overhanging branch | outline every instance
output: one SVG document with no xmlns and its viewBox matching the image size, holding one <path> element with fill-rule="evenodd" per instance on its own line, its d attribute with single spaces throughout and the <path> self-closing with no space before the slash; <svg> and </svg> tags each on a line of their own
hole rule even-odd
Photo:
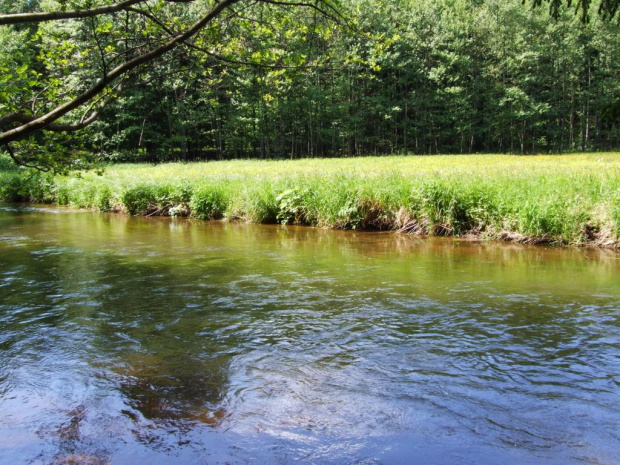
<svg viewBox="0 0 620 465">
<path fill-rule="evenodd" d="M 57 107 L 46 114 L 15 128 L 0 133 L 0 146 L 23 138 L 36 131 L 48 128 L 58 119 L 88 102 L 99 94 L 104 91 L 107 86 L 116 79 L 144 64 L 152 61 L 168 52 L 192 37 L 218 16 L 227 8 L 242 0 L 224 0 L 214 6 L 211 11 L 195 23 L 186 31 L 177 35 L 162 45 L 148 52 L 130 60 L 116 67 L 103 76 L 97 83 L 70 101 Z M 13 122 L 22 122 L 16 114 L 11 114 L 4 118 L 12 117 Z"/>
<path fill-rule="evenodd" d="M 34 23 L 66 19 L 77 19 L 93 17 L 98 15 L 112 13 L 124 10 L 136 4 L 145 2 L 147 0 L 127 0 L 122 2 L 106 6 L 82 10 L 44 12 L 24 13 L 0 15 L 0 25 L 8 25 L 28 23 Z"/>
</svg>

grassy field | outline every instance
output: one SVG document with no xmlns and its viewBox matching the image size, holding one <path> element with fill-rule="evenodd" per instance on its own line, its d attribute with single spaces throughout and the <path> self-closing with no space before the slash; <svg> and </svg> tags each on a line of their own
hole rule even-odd
<svg viewBox="0 0 620 465">
<path fill-rule="evenodd" d="M 333 228 L 395 230 L 421 234 L 461 236 L 474 235 L 482 238 L 533 242 L 618 247 L 620 228 L 620 152 L 570 155 L 536 156 L 486 155 L 381 157 L 334 159 L 310 159 L 295 161 L 238 161 L 109 166 L 102 176 L 92 172 L 70 177 L 36 176 L 24 185 L 25 173 L 10 168 L 6 163 L 0 164 L 0 196 L 5 199 L 64 204 L 107 211 L 121 211 L 136 215 L 173 215 L 267 223 L 291 223 Z"/>
</svg>

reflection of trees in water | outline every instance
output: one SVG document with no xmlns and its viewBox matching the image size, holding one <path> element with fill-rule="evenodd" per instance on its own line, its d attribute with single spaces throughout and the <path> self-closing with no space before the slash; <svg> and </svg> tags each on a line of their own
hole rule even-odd
<svg viewBox="0 0 620 465">
<path fill-rule="evenodd" d="M 54 465 L 104 465 L 109 463 L 109 451 L 102 447 L 98 440 L 82 432 L 83 425 L 87 421 L 87 409 L 83 404 L 65 412 L 66 419 L 62 423 L 52 430 L 39 431 L 39 436 L 54 443 L 56 447 L 56 452 L 50 461 L 46 458 L 45 463 L 50 463 Z M 46 454 L 42 453 L 38 458 L 42 460 Z"/>
<path fill-rule="evenodd" d="M 224 397 L 227 384 L 227 362 L 217 358 L 206 361 L 181 360 L 177 357 L 169 358 L 145 354 L 134 353 L 126 359 L 126 363 L 113 369 L 118 377 L 118 388 L 125 399 L 128 409 L 121 411 L 138 425 L 142 426 L 141 430 L 133 430 L 136 437 L 143 442 L 149 443 L 158 440 L 153 428 L 165 426 L 167 434 L 172 429 L 182 433 L 190 431 L 193 427 L 200 424 L 215 427 L 219 426 L 228 414 L 223 407 L 219 406 Z M 146 425 L 143 420 L 151 424 Z"/>
<path fill-rule="evenodd" d="M 454 362 L 453 371 L 520 384 L 521 376 L 548 396 L 554 394 L 554 385 L 582 382 L 590 390 L 596 361 L 586 353 L 608 355 L 598 348 L 602 315 L 596 304 L 617 308 L 609 297 L 579 296 L 580 289 L 595 289 L 597 281 L 613 291 L 618 260 L 601 261 L 600 253 L 419 239 L 415 236 L 324 231 L 317 229 L 158 221 L 111 218 L 112 225 L 97 219 L 96 241 L 121 247 L 89 254 L 88 242 L 67 226 L 67 233 L 85 252 L 40 242 L 21 252 L 10 251 L 0 260 L 5 270 L 19 269 L 19 280 L 8 274 L 2 302 L 8 311 L 0 324 L 5 336 L 1 346 L 15 371 L 26 343 L 44 358 L 86 361 L 91 368 L 107 373 L 106 396 L 123 398 L 124 406 L 110 411 L 115 426 L 100 418 L 106 411 L 100 406 L 80 406 L 64 412 L 40 433 L 52 447 L 41 456 L 41 462 L 107 464 L 109 432 L 127 432 L 128 423 L 134 437 L 149 448 L 165 450 L 182 444 L 192 430 L 219 427 L 230 415 L 222 406 L 229 384 L 229 361 L 235 351 L 287 341 L 314 348 L 322 332 L 326 340 L 355 325 L 361 339 L 367 327 L 410 342 L 418 353 L 427 353 L 430 375 L 437 366 Z M 80 215 L 79 222 L 85 232 L 93 218 Z M 348 359 L 340 352 L 337 359 L 346 364 Z M 591 316 L 585 307 L 586 303 L 594 305 Z M 585 263 L 582 254 L 595 258 Z"/>
<path fill-rule="evenodd" d="M 150 448 L 166 452 L 189 443 L 188 433 L 197 428 L 217 428 L 228 416 L 228 412 L 221 405 L 225 397 L 228 380 L 228 358 L 216 357 L 206 360 L 193 360 L 189 354 L 184 358 L 178 355 L 173 357 L 133 352 L 117 361 L 111 372 L 104 376 L 108 390 L 117 390 L 127 408 L 106 412 L 97 402 L 93 405 L 81 404 L 54 414 L 53 423 L 40 426 L 38 434 L 49 446 L 38 457 L 42 462 L 56 465 L 67 464 L 106 465 L 117 441 L 129 430 L 138 442 Z"/>
</svg>

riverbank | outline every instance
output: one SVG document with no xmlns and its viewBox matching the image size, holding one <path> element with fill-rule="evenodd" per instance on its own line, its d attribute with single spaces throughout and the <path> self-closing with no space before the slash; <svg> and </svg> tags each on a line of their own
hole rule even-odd
<svg viewBox="0 0 620 465">
<path fill-rule="evenodd" d="M 90 172 L 77 176 L 35 176 L 26 181 L 27 175 L 4 164 L 0 172 L 0 198 L 9 201 L 29 201 L 59 204 L 139 215 L 163 215 L 269 223 L 297 224 L 339 229 L 392 230 L 409 233 L 563 245 L 584 245 L 611 248 L 620 248 L 620 153 L 541 156 L 477 155 L 406 157 L 380 157 L 333 159 L 307 159 L 295 161 L 266 161 L 250 160 L 152 165 L 116 165 L 107 167 L 103 175 Z"/>
</svg>

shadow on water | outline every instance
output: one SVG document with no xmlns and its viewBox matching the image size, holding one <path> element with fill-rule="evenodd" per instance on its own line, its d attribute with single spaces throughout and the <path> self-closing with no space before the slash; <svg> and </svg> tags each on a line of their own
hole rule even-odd
<svg viewBox="0 0 620 465">
<path fill-rule="evenodd" d="M 620 288 L 618 255 L 601 251 L 554 249 L 419 238 L 383 233 L 360 233 L 153 218 L 136 218 L 54 209 L 2 207 L 0 211 L 0 457 L 14 463 L 352 463 L 416 463 L 613 463 L 620 450 L 618 433 L 620 368 Z"/>
</svg>

